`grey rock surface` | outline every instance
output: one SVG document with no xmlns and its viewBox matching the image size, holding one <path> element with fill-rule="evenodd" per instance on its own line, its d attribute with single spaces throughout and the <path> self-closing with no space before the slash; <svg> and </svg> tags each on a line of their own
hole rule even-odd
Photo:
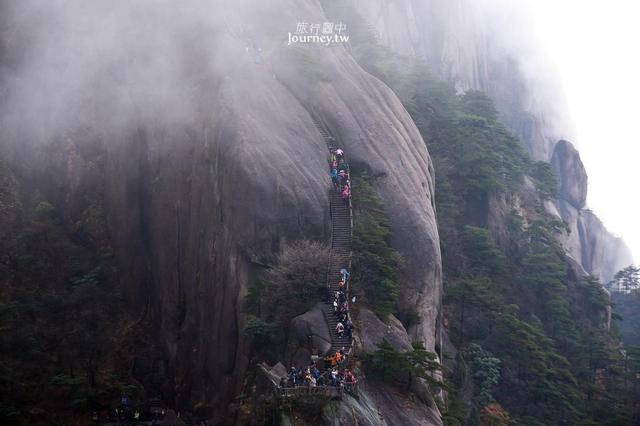
<svg viewBox="0 0 640 426">
<path fill-rule="evenodd" d="M 443 424 L 438 410 L 423 403 L 419 398 L 412 394 L 402 393 L 397 390 L 378 383 L 367 382 L 359 382 L 358 389 L 358 399 L 354 398 L 349 395 L 345 396 L 341 402 L 332 404 L 325 408 L 323 415 L 324 424 L 337 426 L 356 423 L 360 425 L 375 426 L 407 425 L 438 426 Z"/>
<path fill-rule="evenodd" d="M 554 215 L 558 214 L 567 225 L 569 231 L 560 238 L 564 247 L 569 255 L 583 268 L 586 273 L 599 279 L 604 284 L 610 280 L 617 271 L 633 263 L 633 258 L 629 249 L 622 239 L 610 233 L 602 222 L 592 211 L 585 208 L 587 192 L 587 175 L 577 150 L 568 141 L 559 141 L 555 148 L 551 163 L 558 180 L 559 196 L 554 206 L 545 206 L 546 211 Z"/>
<path fill-rule="evenodd" d="M 558 183 L 559 197 L 567 202 L 577 209 L 582 209 L 585 205 L 587 193 L 588 181 L 587 175 L 579 154 L 570 142 L 561 139 L 555 146 L 551 160 L 551 164 L 555 173 Z"/>
<path fill-rule="evenodd" d="M 288 353 L 287 358 L 293 365 L 300 366 L 305 366 L 309 364 L 311 354 L 318 354 L 323 355 L 328 352 L 331 347 L 331 337 L 327 322 L 323 312 L 321 302 L 312 308 L 312 309 L 301 315 L 294 318 L 290 323 L 287 350 Z"/>
<path fill-rule="evenodd" d="M 35 37 L 12 16 L 13 8 L 2 14 L 2 31 L 13 35 L 3 38 L 0 90 L 5 100 L 0 111 L 0 153 L 71 221 L 85 209 L 87 195 L 101 199 L 121 276 L 122 291 L 130 304 L 145 313 L 157 341 L 166 379 L 161 387 L 179 408 L 203 404 L 212 405 L 214 419 L 222 419 L 233 397 L 240 392 L 248 361 L 248 344 L 240 333 L 246 320 L 241 308 L 248 286 L 264 265 L 269 264 L 283 241 L 301 238 L 329 239 L 329 219 L 327 193 L 326 146 L 313 121 L 318 121 L 343 144 L 350 157 L 388 174 L 378 188 L 392 218 L 395 245 L 405 257 L 400 304 L 421 314 L 422 321 L 410 333 L 433 349 L 441 295 L 440 251 L 434 211 L 433 170 L 426 146 L 409 116 L 393 92 L 358 66 L 344 45 L 286 47 L 286 31 L 293 31 L 300 15 L 317 22 L 327 21 L 318 3 L 278 0 L 264 4 L 241 1 L 221 10 L 205 1 L 175 11 L 167 2 L 147 9 L 146 4 L 112 6 L 107 13 L 100 4 L 86 4 L 74 11 L 78 26 L 62 10 L 24 1 L 20 16 L 26 21 L 50 13 Z M 103 25 L 107 19 L 114 36 L 97 39 L 92 29 Z M 152 377 L 138 378 L 147 385 Z"/>
<path fill-rule="evenodd" d="M 629 248 L 622 239 L 610 233 L 599 218 L 590 210 L 582 210 L 581 223 L 583 231 L 581 237 L 583 241 L 582 263 L 586 270 L 592 275 L 598 278 L 604 284 L 611 280 L 616 272 L 634 263 L 634 260 Z"/>
<path fill-rule="evenodd" d="M 375 351 L 383 340 L 387 340 L 396 351 L 405 351 L 412 350 L 412 345 L 406 330 L 400 321 L 392 315 L 389 315 L 386 323 L 381 320 L 371 311 L 365 308 L 361 308 L 357 317 L 358 337 L 360 341 L 362 351 L 369 353 Z"/>
</svg>

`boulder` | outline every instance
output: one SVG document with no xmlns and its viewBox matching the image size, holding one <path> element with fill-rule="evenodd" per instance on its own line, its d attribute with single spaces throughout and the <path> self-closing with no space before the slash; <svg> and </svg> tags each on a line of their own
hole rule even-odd
<svg viewBox="0 0 640 426">
<path fill-rule="evenodd" d="M 429 406 L 411 394 L 402 392 L 384 384 L 361 381 L 358 385 L 358 394 L 356 399 L 347 393 L 340 402 L 327 405 L 323 411 L 324 424 L 337 426 L 341 425 L 352 424 L 371 426 L 390 426 L 394 425 L 421 426 L 442 426 L 440 411 L 434 406 Z M 427 394 L 425 399 L 431 399 Z"/>
<path fill-rule="evenodd" d="M 308 365 L 311 355 L 323 355 L 328 352 L 331 346 L 331 337 L 327 322 L 323 310 L 322 303 L 318 303 L 309 311 L 292 319 L 289 330 L 287 349 L 287 358 L 293 365 L 300 366 Z"/>
<path fill-rule="evenodd" d="M 412 350 L 413 347 L 406 330 L 402 324 L 395 316 L 391 315 L 388 316 L 386 323 L 381 320 L 371 310 L 361 307 L 357 318 L 358 324 L 358 334 L 357 336 L 361 343 L 361 347 L 364 352 L 371 352 L 375 351 L 383 340 L 387 340 L 396 351 L 405 351 Z"/>
</svg>

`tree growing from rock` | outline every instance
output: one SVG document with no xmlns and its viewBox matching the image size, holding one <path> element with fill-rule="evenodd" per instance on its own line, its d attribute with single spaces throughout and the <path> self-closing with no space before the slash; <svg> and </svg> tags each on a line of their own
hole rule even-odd
<svg viewBox="0 0 640 426">
<path fill-rule="evenodd" d="M 617 272 L 614 277 L 607 285 L 608 289 L 613 292 L 628 292 L 640 288 L 640 268 L 631 265 Z"/>
<path fill-rule="evenodd" d="M 253 298 L 258 298 L 262 315 L 266 320 L 277 324 L 286 327 L 292 318 L 305 312 L 325 296 L 327 267 L 329 259 L 329 251 L 326 245 L 321 243 L 307 240 L 300 240 L 284 246 L 278 256 L 274 267 L 268 270 L 261 279 L 260 289 L 253 288 L 252 293 L 258 292 L 259 294 L 253 294 Z"/>
</svg>

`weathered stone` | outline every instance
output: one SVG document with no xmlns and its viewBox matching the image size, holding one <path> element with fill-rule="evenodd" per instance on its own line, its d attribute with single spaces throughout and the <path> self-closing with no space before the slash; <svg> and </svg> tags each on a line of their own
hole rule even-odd
<svg viewBox="0 0 640 426">
<path fill-rule="evenodd" d="M 269 43 L 277 26 L 285 32 L 301 15 L 315 23 L 327 21 L 318 2 L 300 2 L 294 9 L 285 0 L 270 1 L 269 5 L 237 2 L 203 20 L 198 7 L 184 9 L 179 22 L 198 22 L 187 28 L 202 31 L 201 43 L 160 43 L 148 34 L 162 34 L 172 40 L 184 40 L 186 27 L 168 25 L 161 16 L 171 15 L 168 3 L 156 6 L 143 22 L 114 7 L 114 44 L 103 47 L 108 54 L 96 55 L 84 47 L 93 46 L 92 34 L 83 31 L 102 16 L 91 5 L 76 12 L 86 26 L 69 25 L 55 7 L 37 13 L 50 13 L 60 18 L 41 22 L 43 31 L 58 34 L 33 44 L 29 31 L 5 20 L 12 14 L 2 14 L 2 30 L 10 32 L 0 53 L 25 52 L 8 58 L 0 70 L 0 94 L 13 107 L 0 112 L 0 153 L 71 219 L 78 221 L 88 206 L 88 195 L 100 199 L 119 269 L 123 294 L 134 308 L 147 313 L 159 351 L 157 364 L 167 367 L 161 387 L 180 409 L 197 403 L 213 403 L 213 420 L 224 419 L 228 405 L 241 387 L 248 363 L 249 343 L 241 335 L 246 318 L 241 307 L 250 282 L 272 261 L 283 241 L 306 237 L 327 241 L 329 234 L 327 147 L 313 120 L 321 122 L 346 150 L 351 160 L 367 163 L 375 172 L 387 172 L 378 189 L 392 220 L 393 242 L 404 257 L 399 303 L 405 309 L 417 312 L 423 320 L 410 331 L 430 349 L 434 348 L 436 320 L 441 305 L 441 264 L 434 205 L 433 169 L 425 143 L 404 107 L 389 88 L 359 67 L 345 46 L 298 48 Z M 39 55 L 31 47 L 45 52 L 69 52 L 68 46 L 77 46 L 74 55 Z M 141 58 L 140 52 L 153 52 L 154 66 Z M 256 46 L 263 41 L 261 61 L 256 61 Z M 34 60 L 9 62 L 15 56 Z M 26 82 L 15 87 L 8 87 L 10 81 Z M 261 25 L 269 15 L 270 28 Z M 142 382 L 153 388 L 151 377 Z"/>
<path fill-rule="evenodd" d="M 566 201 L 577 209 L 582 209 L 585 205 L 588 185 L 586 172 L 578 152 L 569 141 L 561 140 L 556 144 L 551 161 L 552 166 L 558 182 L 559 190 L 559 198 Z"/>
<path fill-rule="evenodd" d="M 369 353 L 378 349 L 378 345 L 384 340 L 387 340 L 396 351 L 407 351 L 413 348 L 406 331 L 404 327 L 400 321 L 392 315 L 389 315 L 386 323 L 381 320 L 371 311 L 365 308 L 361 308 L 357 318 L 357 323 L 358 337 L 361 343 L 362 350 Z"/>
<path fill-rule="evenodd" d="M 604 284 L 611 280 L 616 272 L 634 263 L 633 257 L 628 247 L 622 239 L 610 233 L 599 218 L 590 210 L 584 210 L 581 212 L 580 229 L 580 233 L 582 252 L 582 257 L 581 262 L 585 269 L 592 275 L 598 278 Z"/>
<path fill-rule="evenodd" d="M 303 314 L 292 319 L 290 324 L 287 348 L 287 358 L 291 364 L 299 367 L 304 366 L 309 364 L 311 355 L 318 354 L 322 355 L 328 352 L 331 346 L 331 337 L 327 322 L 322 309 L 322 303 L 319 303 L 310 310 Z"/>
<path fill-rule="evenodd" d="M 324 424 L 336 426 L 355 423 L 360 425 L 381 426 L 403 425 L 438 426 L 443 424 L 438 409 L 429 406 L 411 395 L 380 383 L 372 383 L 368 381 L 358 383 L 358 399 L 346 394 L 341 402 L 328 405 L 323 412 Z"/>
</svg>

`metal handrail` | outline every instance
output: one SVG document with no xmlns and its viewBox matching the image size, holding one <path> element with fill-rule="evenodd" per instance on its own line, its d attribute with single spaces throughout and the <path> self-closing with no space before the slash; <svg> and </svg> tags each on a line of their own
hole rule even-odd
<svg viewBox="0 0 640 426">
<path fill-rule="evenodd" d="M 343 392 L 354 394 L 356 395 L 357 381 L 354 383 L 341 383 L 337 386 L 329 385 L 318 386 L 304 385 L 292 387 L 291 386 L 283 387 L 276 387 L 275 392 L 278 397 L 292 397 L 319 394 L 323 396 L 342 396 Z"/>
<path fill-rule="evenodd" d="M 348 204 L 349 208 L 350 230 L 350 241 L 349 258 L 348 269 L 351 274 L 352 271 L 352 262 L 353 250 L 352 250 L 354 222 L 353 217 L 352 192 L 350 187 L 350 190 Z M 355 339 L 353 338 L 354 332 L 352 328 L 351 337 L 351 344 L 348 353 L 350 359 L 355 346 Z M 349 298 L 350 292 L 350 278 L 346 284 L 347 296 L 347 300 L 352 300 Z M 346 162 L 350 181 L 352 177 L 350 170 L 350 166 L 348 162 Z"/>
</svg>

